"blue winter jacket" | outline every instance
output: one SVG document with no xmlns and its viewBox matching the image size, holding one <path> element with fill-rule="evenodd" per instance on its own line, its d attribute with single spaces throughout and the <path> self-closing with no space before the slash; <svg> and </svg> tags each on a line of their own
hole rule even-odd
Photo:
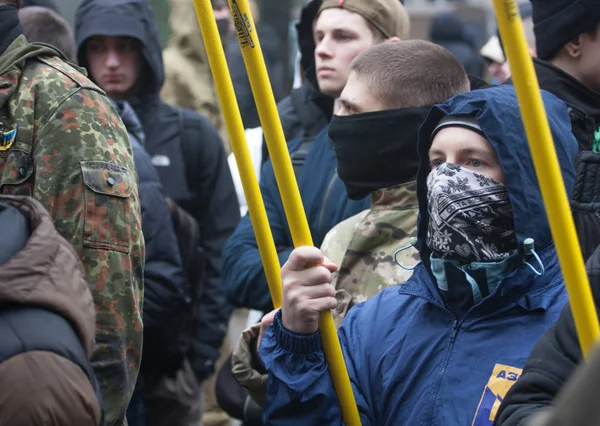
<svg viewBox="0 0 600 426">
<path fill-rule="evenodd" d="M 370 207 L 370 199 L 355 201 L 350 200 L 343 184 L 336 172 L 336 158 L 332 143 L 327 135 L 327 126 L 316 138 L 307 156 L 298 179 L 298 184 L 314 245 L 319 247 L 327 233 L 340 222 Z M 272 305 L 266 279 L 249 215 L 242 220 L 225 246 L 223 253 L 223 288 L 230 302 L 236 306 L 247 307 L 264 311 L 271 311 Z M 293 244 L 270 159 L 263 167 L 261 175 L 261 191 L 275 243 L 278 250 L 280 263 L 284 264 L 293 249 Z M 288 143 L 289 152 L 293 152 L 303 143 L 301 138 Z"/>
<path fill-rule="evenodd" d="M 426 178 L 429 172 L 428 157 L 432 130 L 443 115 L 458 114 L 475 115 L 482 129 L 495 149 L 503 169 L 514 216 L 516 234 L 520 247 L 526 238 L 534 238 L 536 248 L 546 272 L 539 277 L 526 265 L 522 265 L 503 279 L 492 293 L 459 317 L 452 313 L 454 307 L 448 299 L 442 298 L 427 262 L 422 263 L 409 281 L 399 287 L 389 288 L 365 303 L 352 308 L 338 332 L 363 425 L 434 426 L 492 426 L 498 407 L 507 391 L 517 379 L 535 342 L 557 319 L 567 300 L 565 289 L 513 88 L 499 87 L 462 94 L 433 109 L 421 130 L 419 148 L 422 161 L 417 180 L 421 217 L 418 230 L 419 242 L 426 241 L 428 222 L 426 191 Z M 282 325 L 280 311 L 273 325 L 268 328 L 260 348 L 260 355 L 269 373 L 265 410 L 265 425 L 342 425 L 340 409 L 322 350 L 320 334 L 300 335 L 289 332 Z M 566 187 L 570 195 L 574 180 L 574 161 L 578 145 L 572 135 L 566 106 L 551 94 L 543 93 Z M 423 260 L 430 254 L 425 244 L 419 244 Z"/>
</svg>

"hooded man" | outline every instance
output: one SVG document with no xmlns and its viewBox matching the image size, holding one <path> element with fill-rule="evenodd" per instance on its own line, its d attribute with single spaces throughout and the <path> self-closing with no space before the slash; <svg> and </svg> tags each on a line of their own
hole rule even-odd
<svg viewBox="0 0 600 426">
<path fill-rule="evenodd" d="M 410 22 L 407 12 L 398 0 L 325 0 L 320 6 L 313 31 L 316 47 L 314 54 L 320 92 L 338 100 L 347 81 L 352 60 L 366 49 L 380 43 L 397 41 L 408 36 Z M 335 152 L 324 128 L 317 136 L 308 151 L 298 179 L 299 186 L 313 240 L 319 246 L 328 231 L 339 222 L 368 208 L 369 202 L 356 202 L 348 199 L 335 169 Z M 234 305 L 265 311 L 271 310 L 271 300 L 250 218 L 246 215 L 224 248 L 223 286 L 228 298 Z M 260 181 L 262 193 L 279 257 L 280 262 L 284 263 L 293 249 L 293 245 L 271 163 L 267 162 L 263 168 Z M 298 139 L 289 143 L 288 147 L 293 156 L 302 144 L 304 139 Z"/>
<path fill-rule="evenodd" d="M 151 155 L 166 195 L 191 215 L 197 223 L 200 233 L 188 257 L 182 253 L 184 263 L 197 265 L 203 277 L 194 280 L 188 275 L 186 322 L 189 326 L 182 327 L 182 366 L 186 377 L 191 374 L 199 395 L 200 382 L 212 375 L 222 341 L 225 335 L 231 309 L 221 292 L 221 250 L 226 240 L 239 221 L 239 209 L 223 146 L 217 132 L 207 119 L 195 112 L 171 107 L 160 99 L 159 94 L 164 78 L 163 65 L 158 35 L 150 5 L 144 0 L 86 0 L 79 7 L 76 17 L 76 36 L 79 63 L 87 68 L 92 79 L 100 85 L 112 99 L 129 101 L 141 121 L 146 139 L 144 148 Z M 199 410 L 200 398 L 189 397 L 195 402 L 190 410 L 192 417 Z M 166 416 L 163 411 L 162 415 L 148 415 L 152 419 Z M 184 414 L 187 410 L 182 408 L 176 414 Z M 158 409 L 158 402 L 149 406 Z"/>
<path fill-rule="evenodd" d="M 338 331 L 362 425 L 458 425 L 492 426 L 497 406 L 518 377 L 535 339 L 553 323 L 568 300 L 513 87 L 504 86 L 462 94 L 434 108 L 419 131 L 419 170 L 416 181 L 419 202 L 418 247 L 422 261 L 406 284 L 386 289 L 365 303 L 352 308 Z M 282 269 L 283 304 L 260 344 L 260 357 L 270 375 L 265 406 L 266 424 L 341 424 L 341 413 L 322 348 L 321 337 L 318 331 L 319 313 L 337 306 L 331 275 L 338 268 L 314 247 L 297 248 Z M 567 191 L 571 192 L 575 175 L 573 165 L 577 149 L 564 104 L 548 92 L 543 95 Z"/>
<path fill-rule="evenodd" d="M 104 93 L 76 69 L 66 63 L 61 53 L 47 45 L 29 44 L 23 35 L 14 1 L 1 0 L 0 5 L 0 80 L 4 81 L 0 98 L 0 119 L 4 136 L 0 149 L 0 189 L 3 194 L 26 195 L 38 200 L 50 214 L 60 235 L 70 243 L 83 262 L 86 280 L 92 292 L 96 309 L 96 342 L 91 361 L 102 391 L 108 425 L 122 425 L 138 373 L 142 343 L 142 319 L 144 244 L 135 168 L 130 144 L 123 124 Z"/>
</svg>

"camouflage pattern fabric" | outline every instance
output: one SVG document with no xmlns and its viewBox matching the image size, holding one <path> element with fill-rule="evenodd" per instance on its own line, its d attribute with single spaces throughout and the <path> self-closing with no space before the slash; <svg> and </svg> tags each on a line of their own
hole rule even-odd
<svg viewBox="0 0 600 426">
<path fill-rule="evenodd" d="M 417 230 L 418 204 L 415 181 L 395 187 L 381 190 L 372 194 L 372 207 L 342 222 L 329 231 L 321 247 L 322 251 L 329 259 L 340 267 L 334 276 L 334 284 L 337 290 L 336 296 L 338 305 L 332 313 L 338 329 L 349 309 L 356 304 L 362 302 L 375 295 L 387 287 L 405 283 L 413 273 L 400 268 L 394 261 L 394 255 L 398 248 L 408 246 L 410 237 L 416 237 Z M 266 391 L 267 375 L 255 370 L 254 366 L 259 364 L 255 349 L 260 323 L 244 331 L 234 350 L 232 360 L 232 375 L 249 393 L 254 400 L 262 405 Z M 403 265 L 410 267 L 420 261 L 419 253 L 414 247 L 401 253 L 397 258 Z"/>
<path fill-rule="evenodd" d="M 45 45 L 28 44 L 20 35 L 0 58 L 0 118 L 4 132 L 17 125 L 17 140 L 4 146 L 0 153 L 0 193 L 31 196 L 43 204 L 52 217 L 57 230 L 75 249 L 83 263 L 96 308 L 96 343 L 91 361 L 103 394 L 107 425 L 124 425 L 125 414 L 138 374 L 142 342 L 142 319 L 144 248 L 135 167 L 127 133 L 118 115 L 102 92 L 82 74 L 61 60 L 58 52 Z"/>
<path fill-rule="evenodd" d="M 199 26 L 197 20 L 193 2 L 188 0 L 170 0 L 171 8 L 170 20 L 172 33 L 168 46 L 163 53 L 165 76 L 165 80 L 161 93 L 162 99 L 167 103 L 174 106 L 195 110 L 207 117 L 218 131 L 223 141 L 227 155 L 231 152 L 228 136 L 224 120 L 213 79 Z"/>
<path fill-rule="evenodd" d="M 371 209 L 360 213 L 339 224 L 328 233 L 322 245 L 321 249 L 327 257 L 340 267 L 334 277 L 334 284 L 337 290 L 338 305 L 333 314 L 338 328 L 349 309 L 356 304 L 367 300 L 387 287 L 405 283 L 413 273 L 399 267 L 394 260 L 394 253 L 401 247 L 408 246 L 410 237 L 416 237 L 417 226 L 418 206 L 415 183 L 411 182 L 391 188 L 380 190 L 372 194 L 372 204 Z M 419 261 L 418 251 L 413 247 L 399 254 L 398 259 L 402 264 L 411 267 Z"/>
</svg>

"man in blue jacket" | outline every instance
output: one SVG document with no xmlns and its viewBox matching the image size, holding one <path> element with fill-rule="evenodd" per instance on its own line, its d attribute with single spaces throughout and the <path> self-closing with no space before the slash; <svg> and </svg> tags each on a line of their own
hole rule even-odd
<svg viewBox="0 0 600 426">
<path fill-rule="evenodd" d="M 388 288 L 365 303 L 352 308 L 338 332 L 363 425 L 492 426 L 499 403 L 517 379 L 536 339 L 556 320 L 567 298 L 514 90 L 510 87 L 498 87 L 460 95 L 433 109 L 421 129 L 419 139 L 420 165 L 417 180 L 419 204 L 418 248 L 423 262 L 404 286 Z M 283 304 L 260 344 L 259 354 L 269 374 L 265 411 L 266 424 L 303 424 L 340 425 L 341 413 L 321 345 L 318 322 L 320 312 L 336 307 L 335 291 L 330 283 L 336 267 L 315 248 L 302 247 L 294 251 L 282 271 L 284 289 Z M 571 133 L 567 108 L 551 94 L 543 94 L 567 191 L 572 192 L 577 144 Z"/>
<path fill-rule="evenodd" d="M 408 36 L 409 20 L 407 12 L 398 0 L 326 0 L 321 4 L 314 30 L 316 46 L 315 55 L 317 78 L 321 92 L 333 98 L 339 98 L 347 80 L 352 60 L 363 51 L 377 44 L 389 41 L 397 41 Z M 319 246 L 329 230 L 338 223 L 368 208 L 370 200 L 352 201 L 348 198 L 343 184 L 337 175 L 334 149 L 325 128 L 316 137 L 307 154 L 298 182 L 314 244 Z M 271 301 L 266 279 L 249 216 L 245 216 L 225 246 L 223 253 L 223 286 L 229 301 L 237 306 L 267 311 L 272 309 Z M 266 162 L 261 173 L 261 190 L 281 264 L 286 261 L 293 248 L 293 244 L 271 164 Z M 293 154 L 304 142 L 299 139 L 289 143 L 288 148 Z"/>
</svg>

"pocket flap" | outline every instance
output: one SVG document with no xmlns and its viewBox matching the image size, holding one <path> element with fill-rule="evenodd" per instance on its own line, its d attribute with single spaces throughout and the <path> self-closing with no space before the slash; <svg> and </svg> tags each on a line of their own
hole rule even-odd
<svg viewBox="0 0 600 426">
<path fill-rule="evenodd" d="M 88 188 L 97 193 L 125 198 L 130 197 L 135 184 L 132 174 L 130 174 L 127 168 L 109 162 L 99 161 L 82 161 L 81 164 L 84 182 Z"/>
</svg>

